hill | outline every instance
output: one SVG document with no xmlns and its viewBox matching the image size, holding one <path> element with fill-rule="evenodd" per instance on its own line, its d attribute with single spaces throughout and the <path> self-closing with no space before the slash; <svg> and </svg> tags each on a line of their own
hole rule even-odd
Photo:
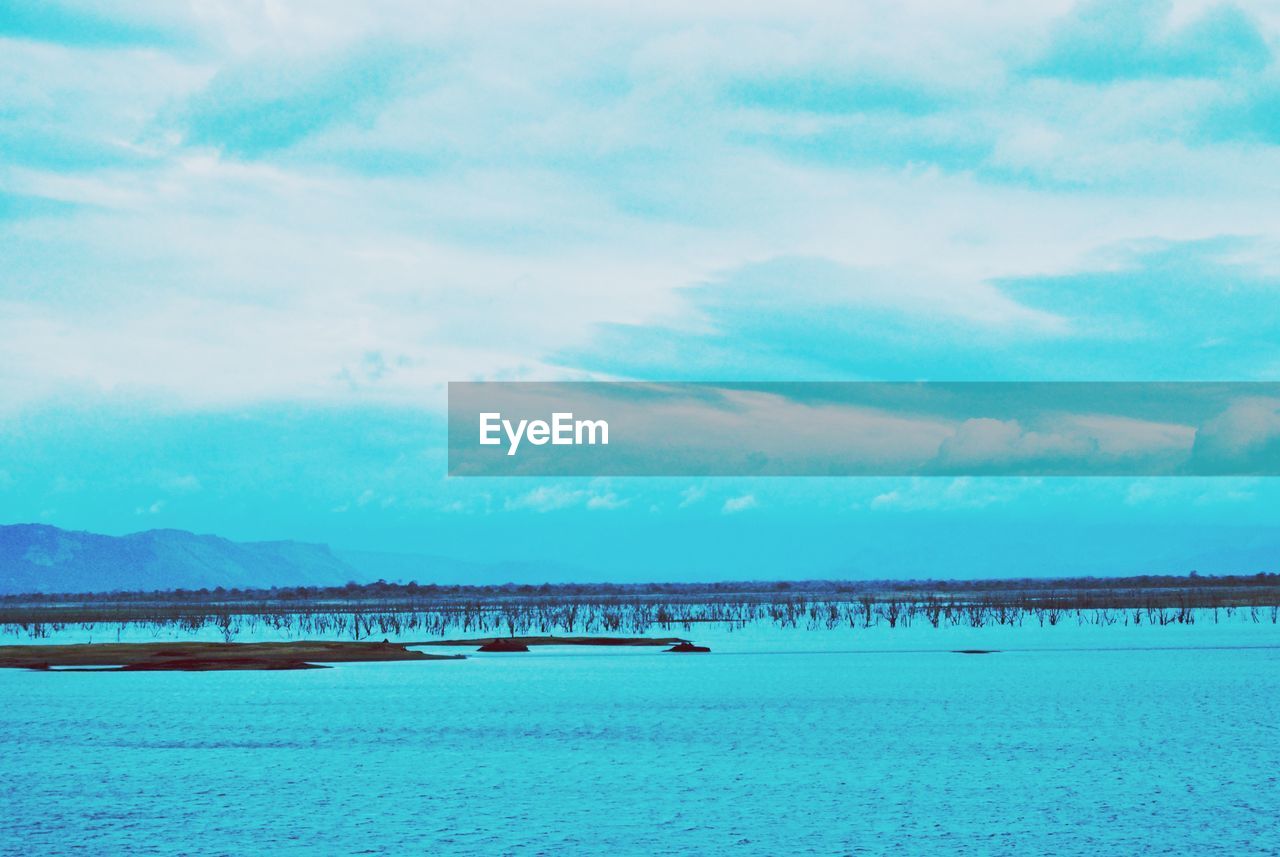
<svg viewBox="0 0 1280 857">
<path fill-rule="evenodd" d="M 367 578 L 360 571 L 338 557 L 326 545 L 287 541 L 237 543 L 214 535 L 204 535 L 178 530 L 153 530 L 117 537 L 61 529 L 46 524 L 0 525 L 0 594 L 216 588 L 312 585 L 330 586 Z"/>
</svg>

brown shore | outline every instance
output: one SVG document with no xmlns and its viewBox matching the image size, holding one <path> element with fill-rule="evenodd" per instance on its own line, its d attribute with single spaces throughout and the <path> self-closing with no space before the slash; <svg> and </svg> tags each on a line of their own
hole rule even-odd
<svg viewBox="0 0 1280 857">
<path fill-rule="evenodd" d="M 0 668 L 50 669 L 55 668 L 106 669 L 128 671 L 186 671 L 312 669 L 330 663 L 397 661 L 456 660 L 465 656 L 430 654 L 409 650 L 405 644 L 372 642 L 318 641 L 289 641 L 257 643 L 158 642 L 154 643 L 111 643 L 52 645 L 18 645 L 0 646 Z"/>
<path fill-rule="evenodd" d="M 179 642 L 66 644 L 56 645 L 0 645 L 0 668 L 135 671 L 191 671 L 313 669 L 334 663 L 448 660 L 463 659 L 463 655 L 430 654 L 410 649 L 417 646 L 480 647 L 501 640 L 527 646 L 564 645 L 613 646 L 666 646 L 687 642 L 679 637 L 650 637 L 529 636 L 525 637 L 492 637 L 403 643 L 336 641 L 296 641 L 249 643 Z"/>
</svg>

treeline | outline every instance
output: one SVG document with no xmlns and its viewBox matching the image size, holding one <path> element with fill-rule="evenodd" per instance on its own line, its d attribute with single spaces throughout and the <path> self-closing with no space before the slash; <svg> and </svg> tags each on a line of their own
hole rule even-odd
<svg viewBox="0 0 1280 857">
<path fill-rule="evenodd" d="M 808 596 L 929 595 L 1072 593 L 1198 589 L 1202 590 L 1261 589 L 1280 591 L 1280 574 L 1265 572 L 1247 575 L 1200 575 L 1194 571 L 1187 575 L 1150 575 L 1106 577 L 970 579 L 735 581 L 703 583 L 564 583 L 480 585 L 450 585 L 390 582 L 383 580 L 363 584 L 352 581 L 342 586 L 315 586 L 252 588 L 214 588 L 92 593 L 36 593 L 0 596 L 0 605 L 149 603 L 194 604 L 239 602 L 412 601 L 424 598 L 576 597 L 643 597 L 676 595 L 681 597 L 770 595 L 780 593 Z"/>
<path fill-rule="evenodd" d="M 684 627 L 703 622 L 742 624 L 764 620 L 783 626 L 867 627 L 883 623 L 891 628 L 923 621 L 934 626 L 1037 623 L 1054 625 L 1069 614 L 1082 621 L 1162 624 L 1195 622 L 1196 611 L 1245 611 L 1250 620 L 1275 623 L 1280 601 L 1280 575 L 1266 573 L 1247 576 L 1142 576 L 1122 578 L 1014 579 L 983 581 L 812 581 L 693 584 L 563 584 L 487 586 L 445 586 L 378 582 L 345 586 L 11 597 L 0 600 L 0 632 L 40 636 L 69 626 L 133 625 L 193 632 L 214 626 L 226 639 L 251 629 L 348 636 L 360 639 L 372 634 L 447 633 L 452 629 L 467 631 L 609 632 Z"/>
</svg>

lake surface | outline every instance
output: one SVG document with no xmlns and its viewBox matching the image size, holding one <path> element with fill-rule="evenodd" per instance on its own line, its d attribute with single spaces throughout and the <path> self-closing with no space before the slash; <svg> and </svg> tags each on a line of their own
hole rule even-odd
<svg viewBox="0 0 1280 857">
<path fill-rule="evenodd" d="M 475 655 L 458 662 L 355 664 L 302 672 L 182 673 L 46 673 L 0 670 L 0 853 L 176 854 L 877 854 L 881 853 L 1272 854 L 1280 850 L 1280 629 L 1270 624 L 1226 623 L 1164 628 L 876 629 L 866 632 L 704 628 L 691 635 L 715 648 L 711 655 L 668 655 L 656 650 L 546 648 L 519 655 Z M 948 648 L 1003 647 L 996 655 L 959 655 Z"/>
</svg>

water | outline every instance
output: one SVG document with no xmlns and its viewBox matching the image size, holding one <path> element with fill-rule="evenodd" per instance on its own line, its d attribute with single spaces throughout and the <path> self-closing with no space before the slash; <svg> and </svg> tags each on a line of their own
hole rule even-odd
<svg viewBox="0 0 1280 857">
<path fill-rule="evenodd" d="M 716 649 L 711 655 L 667 655 L 655 650 L 545 648 L 522 655 L 476 655 L 459 662 L 356 664 L 303 672 L 60 674 L 0 670 L 0 853 L 262 854 L 875 854 L 884 853 L 1223 854 L 1280 853 L 1280 726 L 1280 633 L 1270 624 L 1227 623 L 1161 628 L 902 629 L 864 632 L 705 628 L 694 635 Z M 946 649 L 998 643 L 999 654 L 967 656 Z"/>
</svg>

